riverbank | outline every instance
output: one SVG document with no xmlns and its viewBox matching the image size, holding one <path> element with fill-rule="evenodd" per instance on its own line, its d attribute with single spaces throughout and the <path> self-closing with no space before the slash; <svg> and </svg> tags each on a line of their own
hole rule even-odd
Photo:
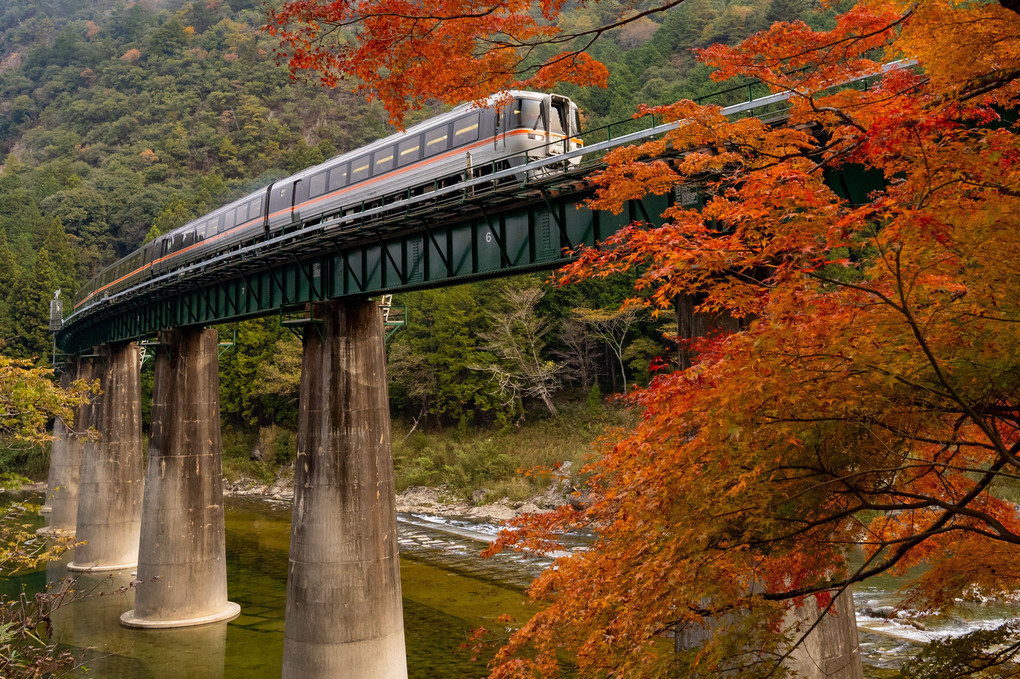
<svg viewBox="0 0 1020 679">
<path fill-rule="evenodd" d="M 398 513 L 464 518 L 496 523 L 502 522 L 524 514 L 547 512 L 562 504 L 576 500 L 569 491 L 569 477 L 564 476 L 561 480 L 556 481 L 544 492 L 524 500 L 513 500 L 505 496 L 486 503 L 486 491 L 477 491 L 473 496 L 478 500 L 477 504 L 465 501 L 444 487 L 433 488 L 422 486 L 409 487 L 396 495 L 396 509 Z M 271 483 L 263 483 L 243 477 L 235 482 L 224 482 L 224 494 L 233 497 L 250 497 L 289 502 L 294 498 L 293 479 L 282 475 Z"/>
</svg>

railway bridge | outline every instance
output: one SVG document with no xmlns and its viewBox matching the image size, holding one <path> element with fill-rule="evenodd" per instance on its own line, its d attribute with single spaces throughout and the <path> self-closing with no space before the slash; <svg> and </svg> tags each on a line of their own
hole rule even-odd
<svg viewBox="0 0 1020 679">
<path fill-rule="evenodd" d="M 51 531 L 77 531 L 78 547 L 71 570 L 137 569 L 136 607 L 122 616 L 122 625 L 144 628 L 180 627 L 229 620 L 240 611 L 227 597 L 221 476 L 216 324 L 275 314 L 301 329 L 304 345 L 285 632 L 284 677 L 346 676 L 385 679 L 406 677 L 383 328 L 375 295 L 559 267 L 572 247 L 595 244 L 634 220 L 655 224 L 668 204 L 699 205 L 698 187 L 680 187 L 670 195 L 632 200 L 621 215 L 592 210 L 583 203 L 594 191 L 589 177 L 609 149 L 659 136 L 672 128 L 647 117 L 584 133 L 585 148 L 535 160 L 528 158 L 461 183 L 379 205 L 354 205 L 328 220 L 309 223 L 139 283 L 57 322 L 55 341 L 67 358 L 63 377 L 99 378 L 103 394 L 76 414 L 76 421 L 96 427 L 98 439 L 83 441 L 57 423 L 48 496 Z M 139 365 L 141 341 L 155 349 L 155 376 L 148 455 L 143 474 Z M 789 92 L 748 99 L 723 109 L 730 115 L 769 115 L 781 122 Z M 861 203 L 873 185 L 863 173 L 851 169 L 829 177 L 836 192 Z M 860 669 L 833 676 L 857 677 Z M 841 640 L 849 632 L 828 632 Z"/>
</svg>

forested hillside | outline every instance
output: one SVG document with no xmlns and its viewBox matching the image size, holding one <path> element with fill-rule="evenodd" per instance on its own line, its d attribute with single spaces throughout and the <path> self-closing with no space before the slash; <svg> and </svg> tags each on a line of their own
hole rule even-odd
<svg viewBox="0 0 1020 679">
<path fill-rule="evenodd" d="M 294 80 L 274 56 L 277 41 L 262 30 L 266 11 L 258 0 L 147 1 L 133 4 L 110 0 L 7 0 L 0 10 L 0 329 L 4 354 L 46 361 L 51 341 L 45 327 L 49 299 L 58 287 L 68 296 L 79 284 L 147 239 L 273 180 L 387 134 L 386 113 L 377 105 L 339 89 L 327 90 Z M 536 277 L 405 295 L 396 302 L 409 308 L 409 323 L 390 342 L 393 407 L 424 428 L 515 423 L 527 402 L 540 412 L 556 412 L 554 394 L 565 385 L 581 396 L 593 390 L 623 391 L 628 382 L 647 382 L 653 362 L 674 357 L 677 347 L 662 337 L 671 320 L 646 318 L 634 310 L 613 316 L 629 286 L 612 282 L 554 291 Z M 564 89 L 583 106 L 588 127 L 631 116 L 637 103 L 656 104 L 719 89 L 692 57 L 689 48 L 736 40 L 778 18 L 803 17 L 819 23 L 827 18 L 807 0 L 692 0 L 679 8 L 630 25 L 604 38 L 592 52 L 612 73 L 609 90 Z M 222 358 L 223 414 L 244 431 L 294 423 L 300 343 L 272 318 L 223 329 L 225 338 L 237 329 L 237 344 Z M 540 364 L 519 365 L 499 347 L 533 340 Z M 571 16 L 572 21 L 595 26 L 622 7 L 610 1 Z M 497 320 L 515 314 L 520 324 L 501 328 Z M 409 123 L 437 112 L 436 107 L 415 113 Z M 254 432 L 237 445 L 250 446 Z"/>
</svg>

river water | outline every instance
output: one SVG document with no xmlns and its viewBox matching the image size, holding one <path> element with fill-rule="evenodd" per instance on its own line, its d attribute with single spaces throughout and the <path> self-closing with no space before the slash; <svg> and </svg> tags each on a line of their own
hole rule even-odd
<svg viewBox="0 0 1020 679">
<path fill-rule="evenodd" d="M 242 615 L 229 623 L 174 630 L 132 630 L 119 626 L 119 615 L 133 606 L 133 592 L 117 593 L 117 589 L 131 580 L 131 573 L 83 575 L 77 586 L 92 595 L 56 611 L 54 618 L 55 639 L 63 645 L 87 650 L 87 669 L 77 675 L 105 679 L 263 679 L 281 674 L 291 504 L 251 498 L 226 498 L 226 546 L 229 599 L 241 605 Z M 409 678 L 414 679 L 484 677 L 487 654 L 474 661 L 464 645 L 471 631 L 479 627 L 506 631 L 496 618 L 506 612 L 522 622 L 531 612 L 522 591 L 548 561 L 509 553 L 482 560 L 477 554 L 496 529 L 492 526 L 424 516 L 400 515 L 398 525 Z M 1014 614 L 1007 608 L 977 607 L 963 617 L 925 622 L 930 631 L 920 631 L 906 622 L 862 615 L 863 608 L 895 603 L 896 583 L 890 579 L 855 593 L 867 678 L 892 677 L 896 667 L 928 638 L 989 626 Z M 65 566 L 72 556 L 48 564 L 44 570 L 0 582 L 0 591 L 10 595 L 22 590 L 37 591 L 68 576 Z"/>
</svg>

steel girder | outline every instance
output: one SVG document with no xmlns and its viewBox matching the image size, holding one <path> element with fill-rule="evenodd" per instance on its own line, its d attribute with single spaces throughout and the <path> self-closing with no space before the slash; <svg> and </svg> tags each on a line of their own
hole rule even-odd
<svg viewBox="0 0 1020 679">
<path fill-rule="evenodd" d="M 397 234 L 369 227 L 357 242 L 350 235 L 319 239 L 298 251 L 270 252 L 256 260 L 241 262 L 231 270 L 219 270 L 177 281 L 170 279 L 149 294 L 103 306 L 80 318 L 71 319 L 57 335 L 58 347 L 68 353 L 78 353 L 91 346 L 149 336 L 167 328 L 211 325 L 279 313 L 329 299 L 370 296 L 454 284 L 480 279 L 556 268 L 568 262 L 567 249 L 600 241 L 633 221 L 661 214 L 672 201 L 672 196 L 649 196 L 641 201 L 632 201 L 620 215 L 591 210 L 582 202 L 591 194 L 586 190 L 567 192 L 536 189 L 527 200 L 507 209 L 492 209 L 480 204 L 459 215 L 447 212 L 416 218 L 414 225 L 402 224 Z"/>
</svg>

